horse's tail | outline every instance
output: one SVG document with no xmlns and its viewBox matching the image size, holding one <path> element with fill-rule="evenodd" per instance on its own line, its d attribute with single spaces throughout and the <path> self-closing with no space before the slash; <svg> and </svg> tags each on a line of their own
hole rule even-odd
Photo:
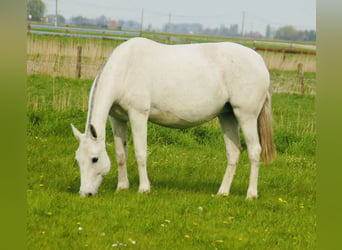
<svg viewBox="0 0 342 250">
<path fill-rule="evenodd" d="M 275 145 L 273 140 L 272 123 L 271 99 L 271 97 L 270 90 L 269 92 L 268 90 L 267 95 L 264 104 L 258 118 L 258 130 L 259 138 L 261 146 L 261 158 L 264 163 L 268 163 L 272 161 L 275 157 L 276 156 L 276 152 Z"/>
</svg>

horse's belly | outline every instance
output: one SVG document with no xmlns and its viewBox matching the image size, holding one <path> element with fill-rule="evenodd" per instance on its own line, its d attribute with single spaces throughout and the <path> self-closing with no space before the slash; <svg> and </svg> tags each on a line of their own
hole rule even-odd
<svg viewBox="0 0 342 250">
<path fill-rule="evenodd" d="M 164 126 L 176 128 L 186 128 L 196 126 L 204 123 L 211 120 L 217 116 L 223 109 L 225 105 L 225 101 L 217 102 L 217 99 L 214 106 L 210 100 L 203 100 L 203 102 L 199 104 L 195 105 L 188 105 L 184 103 L 174 103 L 174 105 L 152 105 L 151 108 L 149 118 L 150 121 Z"/>
</svg>

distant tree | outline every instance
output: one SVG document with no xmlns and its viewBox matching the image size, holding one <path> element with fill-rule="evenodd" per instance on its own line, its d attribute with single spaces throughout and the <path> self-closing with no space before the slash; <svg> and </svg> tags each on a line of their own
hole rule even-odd
<svg viewBox="0 0 342 250">
<path fill-rule="evenodd" d="M 28 18 L 31 17 L 30 20 L 37 21 L 41 21 L 44 16 L 44 15 L 46 8 L 45 4 L 41 1 L 43 0 L 28 0 L 27 3 L 27 16 Z"/>
<path fill-rule="evenodd" d="M 55 20 L 56 16 L 54 15 L 48 15 L 44 17 L 46 18 L 45 19 L 47 23 L 51 24 L 55 24 Z M 62 24 L 62 25 L 66 23 L 66 20 L 64 16 L 60 15 L 58 15 L 58 24 Z"/>
<path fill-rule="evenodd" d="M 272 34 L 272 30 L 270 25 L 268 24 L 266 28 L 266 32 L 265 37 L 268 39 L 270 39 Z"/>
<path fill-rule="evenodd" d="M 77 26 L 92 26 L 92 21 L 89 19 L 82 16 L 75 16 L 77 17 L 72 17 L 70 21 L 71 21 L 71 23 Z"/>
<path fill-rule="evenodd" d="M 275 39 L 287 40 L 296 41 L 316 41 L 316 31 L 313 30 L 309 31 L 297 31 L 294 26 L 285 26 L 283 27 L 278 29 L 275 33 Z"/>
<path fill-rule="evenodd" d="M 307 32 L 307 41 L 316 41 L 316 31 L 312 30 L 308 31 Z"/>
<path fill-rule="evenodd" d="M 220 25 L 220 26 L 221 27 L 212 29 L 208 28 L 201 30 L 202 35 L 203 34 L 217 36 L 239 36 L 239 29 L 238 24 L 231 24 L 229 28 L 224 25 Z"/>
<path fill-rule="evenodd" d="M 104 16 L 99 16 L 101 17 L 96 18 L 94 22 L 95 24 L 95 26 L 106 28 L 108 27 L 109 20 Z"/>
<path fill-rule="evenodd" d="M 283 27 L 278 29 L 275 33 L 275 37 L 276 39 L 285 40 L 290 40 L 294 41 L 298 40 L 298 33 L 294 26 L 285 26 Z"/>
<path fill-rule="evenodd" d="M 229 35 L 232 36 L 237 36 L 241 35 L 239 33 L 239 28 L 238 24 L 232 24 L 231 26 L 230 24 Z"/>
</svg>

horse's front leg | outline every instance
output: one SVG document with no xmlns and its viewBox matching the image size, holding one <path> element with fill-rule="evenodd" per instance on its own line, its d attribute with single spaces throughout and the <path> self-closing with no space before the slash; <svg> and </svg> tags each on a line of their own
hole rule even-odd
<svg viewBox="0 0 342 250">
<path fill-rule="evenodd" d="M 127 189 L 129 188 L 129 183 L 127 171 L 127 154 L 128 156 L 127 149 L 127 122 L 115 118 L 111 116 L 109 116 L 109 118 L 112 128 L 114 136 L 115 147 L 117 164 L 118 164 L 118 180 L 117 191 Z"/>
<path fill-rule="evenodd" d="M 150 183 L 148 178 L 147 169 L 147 128 L 148 112 L 142 112 L 135 110 L 129 110 L 129 117 L 131 124 L 132 133 L 134 142 L 135 154 L 138 167 L 139 175 L 139 192 L 141 193 L 146 192 L 150 192 Z"/>
</svg>

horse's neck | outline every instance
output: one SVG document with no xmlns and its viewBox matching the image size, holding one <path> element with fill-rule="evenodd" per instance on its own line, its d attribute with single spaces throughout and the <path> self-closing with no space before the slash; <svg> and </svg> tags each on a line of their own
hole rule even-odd
<svg viewBox="0 0 342 250">
<path fill-rule="evenodd" d="M 108 95 L 108 91 L 102 91 L 100 87 L 92 87 L 89 100 L 88 113 L 86 128 L 86 131 L 90 131 L 90 125 L 91 125 L 95 128 L 97 135 L 98 139 L 105 139 L 106 133 L 105 134 L 106 128 L 106 123 L 109 112 L 113 102 L 112 98 Z"/>
</svg>

